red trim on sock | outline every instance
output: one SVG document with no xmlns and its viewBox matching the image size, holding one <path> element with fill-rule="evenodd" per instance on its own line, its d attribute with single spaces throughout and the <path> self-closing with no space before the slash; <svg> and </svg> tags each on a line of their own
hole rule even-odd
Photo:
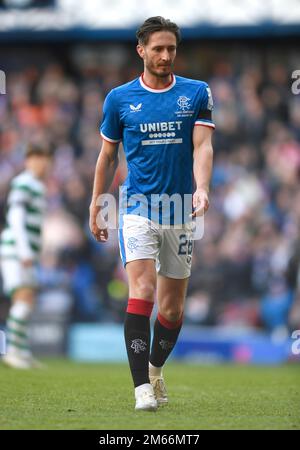
<svg viewBox="0 0 300 450">
<path fill-rule="evenodd" d="M 128 313 L 146 316 L 146 317 L 150 317 L 153 309 L 154 304 L 153 302 L 141 299 L 133 298 L 129 298 L 126 312 Z"/>
<path fill-rule="evenodd" d="M 176 322 L 172 322 L 166 319 L 159 313 L 158 314 L 157 318 L 161 324 L 162 325 L 166 328 L 169 329 L 174 329 L 178 328 L 182 325 L 183 317 L 183 316 L 177 321 Z"/>
</svg>

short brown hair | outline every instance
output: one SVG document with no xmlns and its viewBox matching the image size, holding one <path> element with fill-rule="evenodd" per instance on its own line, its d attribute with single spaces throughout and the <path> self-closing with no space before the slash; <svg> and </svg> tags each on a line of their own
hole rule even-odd
<svg viewBox="0 0 300 450">
<path fill-rule="evenodd" d="M 177 46 L 181 40 L 181 35 L 179 27 L 173 22 L 168 19 L 166 19 L 161 16 L 154 16 L 156 17 L 151 17 L 146 20 L 140 27 L 137 31 L 136 34 L 139 44 L 144 45 L 148 43 L 150 35 L 155 32 L 162 31 L 168 31 L 174 34 L 176 38 Z"/>
<path fill-rule="evenodd" d="M 43 155 L 51 157 L 54 155 L 54 150 L 52 146 L 45 143 L 46 144 L 41 145 L 34 143 L 30 143 L 26 146 L 25 153 L 25 157 L 29 157 L 33 155 Z"/>
</svg>

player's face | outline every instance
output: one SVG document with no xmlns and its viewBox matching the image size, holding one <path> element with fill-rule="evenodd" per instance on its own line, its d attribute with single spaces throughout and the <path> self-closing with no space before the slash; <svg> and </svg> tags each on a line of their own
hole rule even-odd
<svg viewBox="0 0 300 450">
<path fill-rule="evenodd" d="M 52 165 L 53 160 L 52 157 L 45 155 L 37 155 L 35 154 L 33 155 L 27 159 L 27 168 L 32 169 L 38 178 L 44 179 L 48 174 Z"/>
<path fill-rule="evenodd" d="M 147 44 L 142 46 L 138 45 L 137 49 L 139 54 L 144 60 L 145 67 L 151 74 L 161 78 L 168 77 L 173 70 L 173 66 L 176 55 L 176 50 L 177 46 L 176 39 L 175 35 L 171 32 L 167 31 L 158 31 L 160 32 L 155 32 L 150 35 L 149 40 Z"/>
</svg>

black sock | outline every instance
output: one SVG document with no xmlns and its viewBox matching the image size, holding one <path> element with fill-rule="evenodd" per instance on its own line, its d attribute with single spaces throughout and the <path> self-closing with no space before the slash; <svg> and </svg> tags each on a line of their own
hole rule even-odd
<svg viewBox="0 0 300 450">
<path fill-rule="evenodd" d="M 150 342 L 150 324 L 149 317 L 142 315 L 134 314 L 126 312 L 124 330 L 126 346 L 129 363 L 134 385 L 136 387 L 145 383 L 150 383 L 149 378 L 149 370 L 148 368 L 149 364 Z"/>
<path fill-rule="evenodd" d="M 158 317 L 155 322 L 154 329 L 154 333 L 151 351 L 150 358 L 150 362 L 153 366 L 158 367 L 162 367 L 166 361 L 175 345 L 181 329 L 182 325 L 182 319 L 175 323 L 170 322 L 165 319 L 158 313 Z"/>
</svg>

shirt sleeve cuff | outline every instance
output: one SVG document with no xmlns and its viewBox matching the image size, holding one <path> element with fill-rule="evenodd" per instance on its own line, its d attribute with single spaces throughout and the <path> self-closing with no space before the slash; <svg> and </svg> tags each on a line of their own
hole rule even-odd
<svg viewBox="0 0 300 450">
<path fill-rule="evenodd" d="M 196 120 L 194 126 L 205 126 L 215 129 L 215 125 L 214 123 L 201 120 Z"/>
<path fill-rule="evenodd" d="M 102 138 L 107 141 L 111 143 L 118 143 L 122 140 L 120 139 L 116 139 L 118 140 L 110 138 L 107 136 L 101 131 L 100 133 Z"/>
</svg>

